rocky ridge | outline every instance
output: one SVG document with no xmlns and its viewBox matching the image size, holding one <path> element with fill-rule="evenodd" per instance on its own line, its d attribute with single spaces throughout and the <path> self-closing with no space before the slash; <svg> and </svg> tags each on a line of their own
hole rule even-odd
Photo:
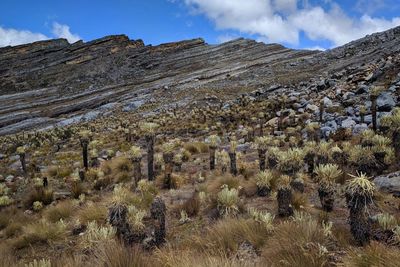
<svg viewBox="0 0 400 267">
<path fill-rule="evenodd" d="M 233 101 L 241 94 L 259 97 L 287 94 L 295 103 L 296 112 L 318 112 L 318 103 L 323 96 L 327 106 L 345 105 L 347 114 L 331 120 L 327 112 L 325 133 L 329 133 L 339 127 L 365 127 L 358 126 L 356 104 L 363 100 L 368 109 L 368 93 L 371 87 L 378 84 L 387 86 L 388 90 L 382 94 L 378 100 L 379 111 L 390 112 L 397 103 L 397 90 L 400 84 L 398 71 L 400 63 L 398 55 L 400 48 L 400 27 L 384 32 L 371 35 L 338 48 L 323 52 L 289 49 L 277 44 L 265 44 L 245 39 L 239 39 L 218 45 L 208 45 L 201 39 L 197 39 L 154 46 L 146 45 L 140 40 L 130 40 L 125 35 L 111 36 L 85 43 L 81 41 L 70 45 L 65 39 L 45 41 L 20 46 L 0 48 L 0 135 L 38 127 L 61 126 L 106 115 L 117 110 L 128 112 L 137 111 L 144 105 L 146 112 L 161 111 L 178 105 L 185 108 L 223 101 Z"/>
</svg>

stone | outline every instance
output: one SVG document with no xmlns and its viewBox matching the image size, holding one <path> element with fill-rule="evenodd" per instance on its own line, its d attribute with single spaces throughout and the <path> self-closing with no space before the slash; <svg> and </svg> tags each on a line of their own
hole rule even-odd
<svg viewBox="0 0 400 267">
<path fill-rule="evenodd" d="M 333 104 L 332 100 L 327 97 L 325 97 L 323 98 L 324 106 L 327 107 L 331 107 Z"/>
<path fill-rule="evenodd" d="M 396 103 L 392 95 L 388 92 L 383 92 L 385 93 L 380 94 L 377 100 L 377 107 L 378 111 L 391 111 L 396 105 Z"/>
<path fill-rule="evenodd" d="M 370 88 L 369 87 L 369 86 L 363 84 L 361 85 L 360 85 L 355 93 L 355 94 L 359 95 L 360 94 L 364 94 L 368 93 Z"/>
<path fill-rule="evenodd" d="M 342 120 L 341 126 L 344 128 L 351 128 L 355 126 L 356 124 L 356 123 L 353 119 L 349 118 L 347 119 L 343 121 Z"/>
<path fill-rule="evenodd" d="M 354 108 L 352 107 L 346 107 L 346 109 L 345 109 L 348 116 L 354 116 L 355 114 Z"/>
<path fill-rule="evenodd" d="M 348 100 L 355 96 L 356 95 L 352 92 L 347 92 L 343 94 L 343 98 L 344 100 Z"/>
<path fill-rule="evenodd" d="M 12 175 L 8 175 L 5 179 L 6 182 L 13 182 L 15 177 Z"/>
<path fill-rule="evenodd" d="M 382 191 L 389 193 L 400 194 L 400 171 L 389 174 L 387 174 L 376 177 L 373 181 L 377 188 Z"/>
<path fill-rule="evenodd" d="M 369 129 L 367 125 L 368 124 L 363 123 L 365 124 L 358 124 L 354 126 L 353 130 L 353 134 L 358 135 L 362 133 L 364 131 Z"/>
<path fill-rule="evenodd" d="M 330 134 L 334 132 L 334 129 L 328 126 L 322 126 L 320 130 L 322 135 L 324 138 L 328 138 Z"/>
<path fill-rule="evenodd" d="M 306 109 L 312 112 L 316 112 L 319 111 L 319 107 L 315 105 L 311 104 L 308 104 L 306 107 Z"/>
<path fill-rule="evenodd" d="M 327 121 L 325 124 L 325 126 L 326 126 L 330 128 L 334 131 L 336 131 L 338 127 L 338 126 L 335 120 L 329 120 L 331 121 Z"/>
</svg>

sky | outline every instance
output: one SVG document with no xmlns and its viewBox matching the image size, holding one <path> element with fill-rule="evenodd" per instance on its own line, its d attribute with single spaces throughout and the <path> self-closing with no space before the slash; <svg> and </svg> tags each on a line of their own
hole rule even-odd
<svg viewBox="0 0 400 267">
<path fill-rule="evenodd" d="M 217 44 L 241 37 L 248 38 L 267 43 L 279 43 L 291 48 L 312 49 L 330 49 L 372 33 L 389 29 L 400 25 L 400 0 L 202 0 L 7 0 L 0 0 L 0 47 L 56 38 L 65 38 L 71 43 L 81 40 L 88 41 L 108 35 L 119 34 L 126 34 L 132 39 L 141 39 L 147 44 L 157 45 L 157 44 L 201 37 L 209 44 Z"/>
</svg>

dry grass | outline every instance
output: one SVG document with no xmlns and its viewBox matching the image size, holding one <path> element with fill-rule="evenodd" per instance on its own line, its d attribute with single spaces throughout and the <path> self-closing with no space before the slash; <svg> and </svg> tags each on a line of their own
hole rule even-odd
<svg viewBox="0 0 400 267">
<path fill-rule="evenodd" d="M 299 210 L 303 210 L 309 206 L 309 199 L 307 194 L 297 192 L 293 192 L 292 195 L 292 205 L 294 209 Z"/>
<path fill-rule="evenodd" d="M 189 142 L 191 143 L 187 143 L 184 145 L 184 149 L 190 152 L 192 155 L 202 153 L 208 153 L 209 149 L 208 145 L 202 142 Z"/>
<path fill-rule="evenodd" d="M 256 264 L 252 262 L 248 262 L 240 260 L 234 257 L 229 258 L 228 256 L 222 254 L 220 255 L 213 255 L 203 252 L 196 251 L 190 250 L 177 250 L 169 246 L 155 252 L 157 262 L 159 266 L 172 267 L 212 267 L 216 266 L 221 267 L 243 267 L 264 266 L 260 264 Z"/>
<path fill-rule="evenodd" d="M 50 207 L 44 212 L 45 216 L 50 222 L 54 223 L 60 220 L 60 219 L 65 220 L 69 219 L 73 214 L 77 207 L 76 203 L 73 202 L 75 201 L 67 200 L 56 204 L 58 205 Z"/>
<path fill-rule="evenodd" d="M 200 199 L 197 192 L 194 192 L 192 196 L 187 200 L 184 202 L 180 208 L 180 210 L 184 210 L 190 218 L 191 217 L 195 216 L 199 213 L 201 206 L 201 204 Z"/>
<path fill-rule="evenodd" d="M 77 215 L 80 222 L 84 224 L 87 224 L 88 222 L 95 221 L 99 224 L 103 224 L 106 222 L 107 214 L 107 209 L 104 205 L 100 204 L 98 204 L 88 203 L 88 204 L 84 206 L 81 210 L 78 211 L 78 215 Z"/>
<path fill-rule="evenodd" d="M 38 201 L 45 205 L 49 205 L 53 200 L 53 190 L 49 188 L 32 188 L 27 194 L 27 196 L 24 202 L 26 207 L 28 208 L 32 208 L 34 202 Z"/>
<path fill-rule="evenodd" d="M 238 177 L 235 177 L 228 174 L 225 174 L 227 175 L 217 177 L 209 182 L 207 188 L 207 192 L 214 196 L 215 196 L 221 191 L 221 187 L 224 185 L 227 185 L 229 189 L 236 188 L 234 189 L 238 189 L 239 185 L 240 185 L 240 181 Z"/>
<path fill-rule="evenodd" d="M 389 247 L 381 243 L 375 242 L 370 242 L 372 243 L 363 249 L 352 249 L 348 251 L 348 255 L 344 259 L 344 266 L 349 267 L 359 267 L 376 266 L 395 267 L 399 266 L 400 258 L 400 249 L 393 247 Z"/>
<path fill-rule="evenodd" d="M 331 244 L 329 240 L 325 235 L 320 225 L 315 221 L 311 219 L 303 219 L 303 220 L 283 222 L 276 227 L 274 235 L 268 240 L 262 252 L 262 254 L 268 266 L 283 266 L 316 267 L 329 266 L 329 258 L 330 254 L 328 250 Z"/>
<path fill-rule="evenodd" d="M 62 242 L 65 240 L 67 233 L 65 224 L 61 222 L 54 223 L 50 223 L 42 219 L 41 221 L 34 223 L 28 225 L 23 228 L 23 235 L 17 238 L 13 243 L 13 247 L 16 249 L 20 249 L 28 247 L 38 243 L 43 244 L 52 244 L 57 241 Z"/>
<path fill-rule="evenodd" d="M 94 266 L 121 267 L 135 267 L 156 266 L 152 258 L 139 248 L 135 247 L 126 247 L 119 242 L 114 240 L 112 240 L 99 244 L 94 250 L 93 260 Z"/>
<path fill-rule="evenodd" d="M 6 228 L 4 229 L 4 233 L 7 238 L 13 237 L 19 235 L 23 230 L 23 224 L 19 222 L 10 222 Z"/>
<path fill-rule="evenodd" d="M 191 246 L 196 249 L 197 248 L 210 254 L 211 255 L 231 255 L 237 252 L 238 248 L 241 243 L 246 241 L 251 243 L 256 249 L 260 249 L 266 242 L 270 235 L 268 230 L 261 224 L 251 219 L 235 218 L 226 218 L 209 227 L 204 235 L 193 237 L 191 241 Z"/>
</svg>

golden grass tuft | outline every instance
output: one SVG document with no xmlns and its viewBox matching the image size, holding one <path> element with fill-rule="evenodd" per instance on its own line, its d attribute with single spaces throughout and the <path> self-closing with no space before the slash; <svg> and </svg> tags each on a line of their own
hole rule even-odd
<svg viewBox="0 0 400 267">
<path fill-rule="evenodd" d="M 326 237 L 322 228 L 318 223 L 318 222 L 309 218 L 305 218 L 301 220 L 291 221 L 287 221 L 280 224 L 275 228 L 274 234 L 266 243 L 262 252 L 262 255 L 268 266 L 285 266 L 314 267 L 329 266 L 330 251 L 328 250 L 331 245 L 329 238 Z"/>
<path fill-rule="evenodd" d="M 25 248 L 38 243 L 42 244 L 46 244 L 50 245 L 57 241 L 61 242 L 65 240 L 67 233 L 66 226 L 64 222 L 60 221 L 56 223 L 51 223 L 45 220 L 41 220 L 41 221 L 34 223 L 28 225 L 23 228 L 23 235 L 17 238 L 13 243 L 13 247 L 16 249 L 20 249 Z"/>
<path fill-rule="evenodd" d="M 378 266 L 393 267 L 399 266 L 400 258 L 400 249 L 395 247 L 390 247 L 378 242 L 373 241 L 367 246 L 363 249 L 359 249 L 355 248 L 349 250 L 347 255 L 343 261 L 343 266 L 350 267 Z"/>
<path fill-rule="evenodd" d="M 54 206 L 48 208 L 45 212 L 45 216 L 50 222 L 54 223 L 59 221 L 60 219 L 65 220 L 69 219 L 73 214 L 75 211 L 77 207 L 76 203 L 73 202 L 75 201 L 67 200 L 62 202 L 61 202 Z"/>
<path fill-rule="evenodd" d="M 234 218 L 226 218 L 219 221 L 216 224 L 209 227 L 204 235 L 192 237 L 190 241 L 192 248 L 201 250 L 212 255 L 222 255 L 220 253 L 227 255 L 231 255 L 237 252 L 238 248 L 241 243 L 246 241 L 251 243 L 256 249 L 260 249 L 265 243 L 270 236 L 269 230 L 259 223 L 252 219 Z"/>
<path fill-rule="evenodd" d="M 88 203 L 80 210 L 79 210 L 77 215 L 80 222 L 84 224 L 87 224 L 88 222 L 95 221 L 99 224 L 103 224 L 106 223 L 107 213 L 107 209 L 104 205 L 100 204 Z"/>
</svg>

